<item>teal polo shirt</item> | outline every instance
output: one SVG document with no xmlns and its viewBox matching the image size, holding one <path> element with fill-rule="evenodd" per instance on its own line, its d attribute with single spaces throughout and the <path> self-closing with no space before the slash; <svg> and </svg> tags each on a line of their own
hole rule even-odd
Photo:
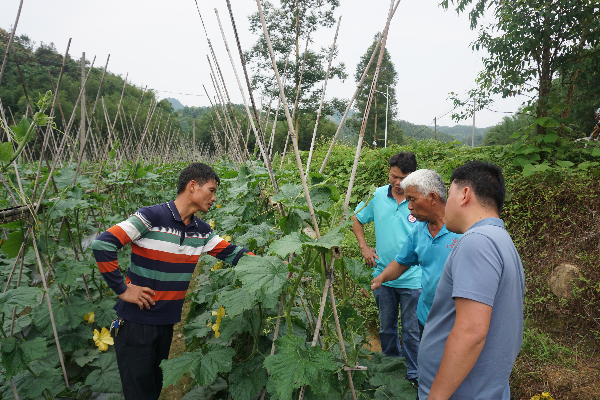
<svg viewBox="0 0 600 400">
<path fill-rule="evenodd" d="M 422 325 L 424 325 L 431 309 L 436 291 L 446 260 L 458 241 L 462 235 L 447 231 L 445 223 L 434 239 L 429 230 L 427 222 L 418 222 L 414 229 L 410 233 L 403 246 L 395 258 L 398 263 L 404 265 L 412 267 L 405 272 L 405 274 L 409 273 L 412 269 L 417 268 L 421 269 L 421 280 L 422 292 L 417 305 L 417 316 Z"/>
<path fill-rule="evenodd" d="M 417 221 L 410 213 L 408 209 L 408 201 L 404 200 L 399 204 L 392 194 L 391 184 L 377 188 L 372 198 L 363 209 L 364 202 L 360 203 L 355 210 L 357 219 L 361 224 L 374 223 L 376 239 L 376 254 L 380 258 L 375 260 L 376 266 L 372 274 L 376 278 L 392 260 L 404 243 Z M 400 278 L 382 284 L 387 286 L 396 288 L 417 289 L 421 288 L 421 268 L 416 266 L 403 274 Z"/>
</svg>

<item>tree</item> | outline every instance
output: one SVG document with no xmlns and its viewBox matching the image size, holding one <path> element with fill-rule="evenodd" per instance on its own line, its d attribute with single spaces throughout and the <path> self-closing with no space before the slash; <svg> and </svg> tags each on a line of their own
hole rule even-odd
<svg viewBox="0 0 600 400">
<path fill-rule="evenodd" d="M 336 21 L 332 14 L 339 5 L 339 0 L 281 0 L 279 9 L 269 2 L 263 2 L 264 13 L 279 71 L 283 79 L 287 59 L 287 67 L 285 93 L 291 113 L 298 92 L 298 105 L 294 114 L 294 127 L 300 148 L 308 151 L 313 131 L 305 124 L 306 129 L 301 129 L 302 115 L 312 115 L 315 119 L 322 91 L 322 84 L 325 79 L 331 48 L 322 48 L 318 51 L 309 48 L 304 52 L 306 37 L 321 27 L 332 27 Z M 270 97 L 277 99 L 279 93 L 259 16 L 256 12 L 250 16 L 250 31 L 260 35 L 259 39 L 245 55 L 247 62 L 251 64 L 254 72 L 251 83 L 254 88 Z M 344 111 L 342 102 L 336 99 L 324 103 L 320 124 L 329 115 L 333 115 L 335 111 Z M 329 79 L 337 78 L 344 80 L 347 76 L 344 63 L 331 65 Z M 284 112 L 280 112 L 279 119 L 286 127 L 284 135 L 288 135 Z M 308 142 L 308 148 L 299 144 Z M 302 73 L 302 64 L 306 65 Z M 309 45 L 314 42 L 309 38 Z"/>
<path fill-rule="evenodd" d="M 516 139 L 510 137 L 514 133 L 526 129 L 533 121 L 533 117 L 520 112 L 510 116 L 504 117 L 502 122 L 491 128 L 485 134 L 483 141 L 483 146 L 498 145 L 502 145 L 512 143 L 516 141 Z"/>
<path fill-rule="evenodd" d="M 567 74 L 571 85 L 575 85 L 581 74 L 582 61 L 598 52 L 593 48 L 600 43 L 600 9 L 596 0 L 517 0 L 513 1 L 493 0 L 451 0 L 455 4 L 459 13 L 464 11 L 468 4 L 475 3 L 469 14 L 472 29 L 478 26 L 486 10 L 492 9 L 496 19 L 495 23 L 482 25 L 478 39 L 472 44 L 474 49 L 484 48 L 490 55 L 484 59 L 485 70 L 480 73 L 477 80 L 479 88 L 470 92 L 471 96 L 478 99 L 477 108 L 482 109 L 489 101 L 489 97 L 494 94 L 501 94 L 503 98 L 522 93 L 534 93 L 534 113 L 537 118 L 546 117 L 551 107 L 549 96 L 552 90 L 553 80 L 559 73 Z M 565 99 L 563 118 L 567 118 L 572 96 Z M 537 135 L 545 135 L 546 130 L 545 126 L 537 125 Z M 444 0 L 441 4 L 447 9 L 450 0 Z M 464 113 L 457 117 L 467 117 Z M 455 103 L 462 103 L 456 98 Z"/>
<path fill-rule="evenodd" d="M 364 143 L 371 144 L 375 139 L 378 146 L 383 146 L 384 142 L 386 119 L 386 108 L 387 106 L 388 143 L 401 144 L 404 139 L 403 133 L 398 124 L 392 123 L 397 114 L 397 102 L 395 94 L 395 86 L 397 82 L 397 72 L 386 47 L 378 77 L 376 88 L 367 121 L 364 139 Z M 350 127 L 359 132 L 362 122 L 376 68 L 376 63 L 372 62 L 363 84 L 356 98 L 354 108 L 358 111 L 348 123 Z M 381 35 L 379 32 L 375 37 L 372 44 L 361 58 L 357 66 L 355 81 L 359 82 Z M 386 92 L 388 97 L 386 100 Z"/>
</svg>

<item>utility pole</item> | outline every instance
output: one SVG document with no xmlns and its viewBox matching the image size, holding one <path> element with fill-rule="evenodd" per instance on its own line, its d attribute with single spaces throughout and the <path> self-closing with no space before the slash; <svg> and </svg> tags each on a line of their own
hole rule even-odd
<svg viewBox="0 0 600 400">
<path fill-rule="evenodd" d="M 475 100 L 474 98 L 473 119 L 473 125 L 472 142 L 472 148 L 474 148 L 475 130 Z"/>
<path fill-rule="evenodd" d="M 434 140 L 437 140 L 437 117 L 434 117 Z"/>
<path fill-rule="evenodd" d="M 386 85 L 386 114 L 385 131 L 384 148 L 388 147 L 387 146 L 387 141 L 388 123 L 388 117 L 389 97 L 389 87 L 390 86 Z"/>
<path fill-rule="evenodd" d="M 80 145 L 80 149 L 84 149 L 85 138 L 86 116 L 86 106 L 85 89 L 83 89 L 81 99 L 81 110 L 80 133 L 80 139 L 79 141 Z M 85 52 L 82 52 L 81 65 L 81 82 L 82 88 L 84 87 L 86 75 L 85 72 Z M 80 151 L 80 157 L 83 158 L 83 151 Z"/>
<path fill-rule="evenodd" d="M 195 119 L 193 119 L 193 134 L 192 147 L 194 153 L 196 149 L 195 148 Z"/>
</svg>

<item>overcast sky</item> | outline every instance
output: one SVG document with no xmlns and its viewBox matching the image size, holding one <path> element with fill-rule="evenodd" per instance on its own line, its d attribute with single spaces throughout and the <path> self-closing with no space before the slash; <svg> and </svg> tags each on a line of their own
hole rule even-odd
<svg viewBox="0 0 600 400">
<path fill-rule="evenodd" d="M 68 40 L 72 38 L 70 55 L 77 60 L 84 51 L 88 60 L 96 56 L 95 66 L 103 67 L 110 53 L 108 70 L 124 76 L 128 73 L 130 82 L 157 90 L 160 98 L 173 97 L 190 106 L 210 105 L 201 87 L 204 83 L 212 96 L 206 55 L 209 50 L 194 0 L 172 0 L 167 2 L 154 0 L 59 0 L 25 0 L 16 35 L 26 34 L 36 42 L 53 42 L 60 53 L 65 51 Z M 477 31 L 470 30 L 467 14 L 458 15 L 453 11 L 444 11 L 435 0 L 402 0 L 391 24 L 387 47 L 398 72 L 397 96 L 398 100 L 398 117 L 416 124 L 433 125 L 433 118 L 438 116 L 438 125 L 456 125 L 451 119 L 449 93 L 454 92 L 463 96 L 473 87 L 476 74 L 483 66 L 481 58 L 485 53 L 472 51 L 470 44 L 477 36 Z M 339 55 L 337 60 L 345 62 L 349 78 L 343 82 L 334 79 L 328 83 L 326 97 L 350 98 L 355 90 L 354 74 L 357 63 L 370 45 L 376 33 L 383 30 L 390 4 L 390 0 L 341 0 L 341 5 L 335 12 L 336 17 L 343 16 L 338 37 Z M 225 0 L 198 0 L 198 4 L 225 77 L 232 101 L 240 104 L 242 100 L 217 24 L 214 9 L 218 10 L 231 51 L 235 51 L 235 41 Z M 247 50 L 258 39 L 249 32 L 248 15 L 257 11 L 256 0 L 231 0 L 243 50 Z M 500 112 L 482 111 L 476 114 L 476 127 L 495 126 L 506 114 L 502 112 L 515 112 L 524 98 L 498 101 L 489 108 Z M 14 24 L 20 0 L 3 0 L 0 9 L 0 26 L 8 31 Z M 316 32 L 313 48 L 331 46 L 335 32 L 334 27 Z M 233 55 L 240 75 L 242 71 L 237 52 Z M 471 119 L 460 124 L 472 124 Z"/>
</svg>

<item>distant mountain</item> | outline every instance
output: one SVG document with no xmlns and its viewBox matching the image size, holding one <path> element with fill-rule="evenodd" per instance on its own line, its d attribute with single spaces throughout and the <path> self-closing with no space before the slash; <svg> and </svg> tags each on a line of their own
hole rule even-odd
<svg viewBox="0 0 600 400">
<path fill-rule="evenodd" d="M 452 136 L 458 140 L 468 145 L 470 145 L 472 141 L 473 131 L 472 125 L 456 125 L 452 127 L 446 126 L 438 126 L 438 132 L 443 132 L 447 134 Z M 482 145 L 483 139 L 486 133 L 491 127 L 479 128 L 475 127 L 475 146 L 479 146 Z"/>
<path fill-rule="evenodd" d="M 423 125 L 416 125 L 404 120 L 394 121 L 404 132 L 405 138 L 411 138 L 417 140 L 427 140 L 436 138 L 438 140 L 447 143 L 457 140 L 455 137 L 446 133 L 442 132 L 438 129 L 437 134 L 435 132 L 433 128 Z"/>
<path fill-rule="evenodd" d="M 175 111 L 178 111 L 187 106 L 185 106 L 178 100 L 174 98 L 166 98 L 171 104 Z"/>
</svg>

